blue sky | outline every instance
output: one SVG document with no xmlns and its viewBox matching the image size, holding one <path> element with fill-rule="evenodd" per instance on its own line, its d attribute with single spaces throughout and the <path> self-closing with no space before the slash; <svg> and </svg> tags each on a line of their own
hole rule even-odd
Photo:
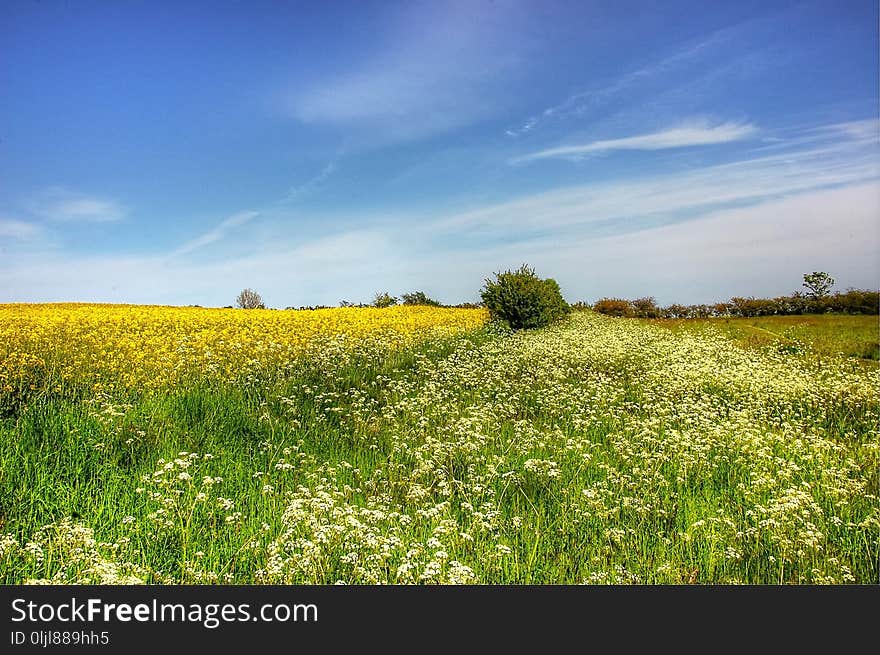
<svg viewBox="0 0 880 655">
<path fill-rule="evenodd" d="M 475 301 L 486 276 L 525 263 L 558 280 L 568 301 L 654 295 L 660 303 L 721 301 L 735 295 L 777 295 L 797 290 L 806 271 L 827 270 L 843 287 L 876 288 L 880 277 L 880 142 L 878 138 L 878 19 L 876 2 L 385 2 L 59 2 L 33 0 L 0 4 L 0 302 L 86 301 L 227 306 L 244 286 L 254 288 L 274 307 L 369 301 L 376 291 L 404 292 L 420 289 L 445 302 Z"/>
</svg>

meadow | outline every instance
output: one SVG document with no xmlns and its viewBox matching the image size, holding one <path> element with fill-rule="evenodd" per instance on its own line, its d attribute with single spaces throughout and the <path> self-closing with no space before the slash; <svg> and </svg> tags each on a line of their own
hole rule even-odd
<svg viewBox="0 0 880 655">
<path fill-rule="evenodd" d="M 660 319 L 651 322 L 670 329 L 700 332 L 706 329 L 719 331 L 746 347 L 756 347 L 775 346 L 793 353 L 809 353 L 828 357 L 843 356 L 875 361 L 880 360 L 880 344 L 877 339 L 880 332 L 880 322 L 877 315 L 812 314 L 802 315 L 747 317 L 723 317 L 700 319 Z"/>
<path fill-rule="evenodd" d="M 578 312 L 544 329 L 514 332 L 488 320 L 484 310 L 407 307 L 290 311 L 71 305 L 0 305 L 0 581 L 7 583 L 298 583 L 485 584 L 877 583 L 880 579 L 880 382 L 876 363 L 790 332 L 785 340 L 745 341 L 722 325 L 678 326 Z M 848 317 L 840 325 L 860 331 Z M 828 334 L 845 331 L 827 323 Z"/>
</svg>

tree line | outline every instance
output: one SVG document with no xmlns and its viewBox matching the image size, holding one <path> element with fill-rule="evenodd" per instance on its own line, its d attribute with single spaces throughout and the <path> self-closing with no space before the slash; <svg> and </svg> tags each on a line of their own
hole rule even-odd
<svg viewBox="0 0 880 655">
<path fill-rule="evenodd" d="M 725 317 L 748 317 L 830 313 L 875 315 L 880 313 L 880 291 L 848 288 L 845 292 L 830 293 L 836 281 L 826 272 L 818 271 L 803 275 L 803 291 L 796 291 L 789 295 L 772 298 L 734 297 L 728 301 L 709 304 L 673 304 L 661 307 L 651 295 L 633 300 L 605 297 L 593 303 L 577 302 L 569 306 L 563 298 L 558 284 L 551 278 L 541 279 L 533 269 L 524 264 L 519 269 L 495 273 L 495 279 L 487 278 L 480 293 L 482 302 L 446 305 L 419 291 L 394 296 L 386 291 L 376 293 L 371 303 L 355 303 L 344 300 L 340 302 L 339 307 L 364 307 L 385 308 L 400 304 L 442 307 L 471 308 L 486 307 L 494 319 L 502 320 L 515 329 L 539 327 L 563 317 L 571 309 L 579 310 L 588 309 L 611 316 L 656 319 L 664 318 L 675 319 Z M 236 306 L 245 309 L 266 309 L 259 294 L 250 289 L 244 289 L 236 299 Z M 318 306 L 289 307 L 285 309 L 321 309 L 330 307 Z"/>
<path fill-rule="evenodd" d="M 804 275 L 803 291 L 797 291 L 789 295 L 772 298 L 734 297 L 725 302 L 692 305 L 674 304 L 663 307 L 657 305 L 654 297 L 645 297 L 632 300 L 617 298 L 603 298 L 592 304 L 576 303 L 574 309 L 590 309 L 609 316 L 647 318 L 669 318 L 752 317 L 775 315 L 792 315 L 832 313 L 873 315 L 880 313 L 880 292 L 872 290 L 849 289 L 843 292 L 829 293 L 835 282 L 826 272 L 815 272 Z"/>
<path fill-rule="evenodd" d="M 339 303 L 338 307 L 379 308 L 387 308 L 398 304 L 458 308 L 475 308 L 482 305 L 475 303 L 462 303 L 451 305 L 444 304 L 430 297 L 422 291 L 417 291 L 409 293 L 404 293 L 399 297 L 391 295 L 386 291 L 375 293 L 371 303 L 353 302 L 344 299 Z M 267 309 L 261 295 L 252 289 L 246 288 L 236 296 L 234 307 L 240 309 Z M 287 310 L 303 310 L 330 309 L 328 305 L 314 305 L 312 306 L 290 306 L 284 308 Z M 227 308 L 234 308 L 230 304 Z"/>
</svg>

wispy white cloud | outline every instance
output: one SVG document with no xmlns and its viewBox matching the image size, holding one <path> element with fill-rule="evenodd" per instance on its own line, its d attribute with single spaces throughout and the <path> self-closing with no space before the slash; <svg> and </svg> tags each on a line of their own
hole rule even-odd
<svg viewBox="0 0 880 655">
<path fill-rule="evenodd" d="M 335 161 L 331 161 L 323 167 L 323 169 L 316 175 L 302 184 L 291 187 L 280 202 L 289 202 L 300 199 L 318 189 L 337 169 L 337 165 Z"/>
<path fill-rule="evenodd" d="M 634 70 L 603 86 L 573 94 L 561 102 L 550 106 L 525 120 L 519 127 L 505 130 L 507 136 L 516 137 L 530 132 L 549 120 L 581 115 L 591 107 L 595 107 L 647 81 L 653 80 L 693 64 L 729 40 L 734 28 L 724 28 L 694 44 L 688 44 L 666 57 Z"/>
<path fill-rule="evenodd" d="M 79 300 L 93 302 L 130 302 L 148 304 L 194 304 L 217 306 L 229 305 L 244 287 L 255 288 L 269 306 L 278 307 L 338 303 L 341 299 L 367 301 L 376 290 L 388 285 L 388 276 L 400 276 L 400 250 L 393 248 L 389 236 L 373 229 L 347 232 L 280 244 L 273 249 L 240 256 L 198 262 L 184 257 L 102 255 L 98 256 L 79 256 L 58 252 L 31 253 L 0 261 L 0 298 L 5 301 L 44 302 Z M 381 267 L 374 266 L 377 260 L 384 262 Z"/>
<path fill-rule="evenodd" d="M 341 300 L 368 300 L 375 291 L 387 289 L 394 293 L 421 288 L 447 302 L 477 299 L 480 282 L 494 271 L 517 266 L 525 261 L 558 280 L 568 300 L 594 300 L 603 296 L 656 296 L 661 303 L 721 301 L 735 295 L 785 294 L 799 287 L 801 275 L 808 270 L 830 270 L 841 286 L 874 287 L 880 271 L 876 253 L 880 243 L 880 185 L 876 182 L 811 192 L 788 198 L 767 200 L 752 206 L 705 211 L 684 223 L 651 227 L 623 234 L 591 236 L 567 230 L 515 243 L 483 242 L 475 248 L 449 250 L 430 240 L 413 248 L 412 230 L 359 230 L 278 245 L 276 251 L 204 263 L 182 258 L 101 256 L 80 257 L 48 252 L 0 261 L 0 299 L 15 301 L 71 300 L 168 304 L 169 299 L 182 304 L 227 305 L 245 285 L 257 289 L 270 306 L 335 304 Z"/>
<path fill-rule="evenodd" d="M 244 211 L 233 215 L 222 221 L 211 230 L 188 242 L 173 251 L 170 255 L 173 257 L 191 253 L 198 249 L 221 240 L 234 230 L 250 222 L 261 214 L 255 211 Z"/>
<path fill-rule="evenodd" d="M 737 204 L 753 203 L 834 186 L 850 185 L 880 178 L 880 162 L 874 140 L 838 137 L 802 148 L 700 168 L 647 177 L 565 187 L 441 218 L 434 223 L 432 229 L 456 235 L 458 239 L 531 238 L 537 234 L 552 233 L 558 235 L 560 230 L 586 229 L 595 230 L 597 224 L 605 224 L 605 229 L 621 231 L 684 218 L 690 213 Z"/>
<path fill-rule="evenodd" d="M 813 131 L 820 133 L 837 133 L 851 139 L 865 141 L 872 141 L 880 146 L 880 120 L 873 118 L 863 120 L 851 121 L 833 124 L 817 128 Z"/>
<path fill-rule="evenodd" d="M 475 300 L 481 280 L 493 271 L 527 262 L 559 281 L 570 300 L 594 299 L 602 295 L 656 295 L 661 302 L 703 302 L 737 295 L 786 293 L 797 287 L 804 270 L 829 270 L 843 286 L 875 286 L 880 269 L 876 254 L 880 241 L 880 161 L 872 129 L 829 128 L 825 139 L 759 157 L 651 177 L 562 188 L 454 214 L 380 216 L 366 213 L 345 216 L 347 225 L 358 226 L 343 232 L 341 216 L 327 216 L 305 234 L 287 215 L 266 213 L 259 230 L 235 231 L 256 218 L 258 212 L 241 212 L 175 252 L 182 255 L 236 233 L 234 248 L 231 239 L 204 257 L 83 257 L 59 250 L 19 252 L 0 259 L 0 298 L 11 300 L 86 300 L 226 305 L 245 285 L 257 289 L 271 306 L 334 304 L 340 300 L 368 300 L 372 293 L 385 288 L 394 293 L 422 287 L 444 301 Z M 792 143 L 797 133 L 784 137 Z"/>
<path fill-rule="evenodd" d="M 10 239 L 22 241 L 26 241 L 34 239 L 41 235 L 43 231 L 41 227 L 35 224 L 15 219 L 4 219 L 0 218 L 0 239 Z"/>
<path fill-rule="evenodd" d="M 249 210 L 236 213 L 223 220 L 210 230 L 174 249 L 168 256 L 177 257 L 189 254 L 206 246 L 220 242 L 240 228 L 252 222 L 265 212 Z M 335 162 L 330 162 L 322 168 L 320 172 L 302 184 L 290 188 L 282 199 L 275 203 L 276 207 L 284 205 L 299 200 L 318 189 L 336 170 L 337 166 Z"/>
<path fill-rule="evenodd" d="M 342 126 L 361 130 L 375 139 L 394 140 L 415 138 L 446 131 L 488 116 L 496 109 L 505 75 L 516 75 L 517 12 L 513 6 L 500 14 L 495 7 L 471 2 L 402 5 L 379 49 L 355 62 L 335 75 L 326 75 L 319 83 L 297 89 L 286 98 L 287 110 L 303 123 Z"/>
<path fill-rule="evenodd" d="M 751 149 L 756 152 L 779 151 L 797 149 L 806 146 L 814 147 L 818 144 L 834 144 L 842 140 L 853 143 L 880 146 L 880 120 L 873 118 L 809 127 L 791 128 L 779 131 L 776 135 L 768 135 L 761 138 L 763 145 Z"/>
<path fill-rule="evenodd" d="M 503 270 L 527 261 L 545 274 L 557 278 L 568 300 L 595 300 L 603 296 L 636 297 L 655 295 L 660 303 L 719 301 L 735 296 L 786 294 L 799 289 L 802 273 L 814 270 L 826 270 L 834 273 L 840 287 L 875 288 L 880 274 L 880 262 L 875 255 L 880 245 L 880 184 L 876 181 L 853 186 L 809 192 L 788 198 L 767 200 L 750 206 L 703 212 L 689 221 L 612 235 L 588 236 L 567 232 L 564 237 L 542 238 L 511 244 L 495 244 L 470 252 L 445 257 L 445 261 L 423 261 L 421 265 L 436 275 L 467 281 L 484 274 L 485 269 Z"/>
<path fill-rule="evenodd" d="M 728 122 L 712 125 L 703 119 L 686 123 L 656 132 L 621 138 L 591 141 L 590 143 L 560 146 L 539 151 L 512 159 L 510 163 L 522 163 L 544 159 L 565 159 L 578 160 L 592 154 L 616 150 L 656 150 L 725 143 L 744 139 L 754 135 L 759 130 L 751 124 Z"/>
<path fill-rule="evenodd" d="M 127 215 L 128 211 L 122 204 L 115 200 L 74 191 L 61 187 L 52 187 L 39 194 L 28 202 L 27 206 L 31 213 L 43 219 L 58 222 L 114 222 L 122 219 Z"/>
</svg>

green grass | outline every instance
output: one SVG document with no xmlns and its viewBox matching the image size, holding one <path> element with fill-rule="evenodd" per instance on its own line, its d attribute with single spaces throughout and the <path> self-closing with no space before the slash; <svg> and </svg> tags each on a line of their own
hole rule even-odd
<svg viewBox="0 0 880 655">
<path fill-rule="evenodd" d="M 511 334 L 492 327 L 454 338 L 436 339 L 410 349 L 301 361 L 284 375 L 244 385 L 194 383 L 160 392 L 93 397 L 83 389 L 39 396 L 0 422 L 0 536 L 0 581 L 200 583 L 481 582 L 493 584 L 556 583 L 878 582 L 878 472 L 880 403 L 875 374 L 831 352 L 871 335 L 864 317 L 798 317 L 721 322 L 664 322 L 664 328 L 584 313 L 544 330 Z M 825 357 L 781 347 L 795 336 Z M 754 349 L 741 349 L 706 328 L 716 326 Z M 788 334 L 751 342 L 750 330 Z"/>
<path fill-rule="evenodd" d="M 880 319 L 876 316 L 825 314 L 819 315 L 771 316 L 744 318 L 676 319 L 657 319 L 649 322 L 674 330 L 685 330 L 699 332 L 709 326 L 719 330 L 745 347 L 775 347 L 792 352 L 807 351 L 824 356 L 843 356 L 872 361 L 880 361 Z"/>
</svg>

